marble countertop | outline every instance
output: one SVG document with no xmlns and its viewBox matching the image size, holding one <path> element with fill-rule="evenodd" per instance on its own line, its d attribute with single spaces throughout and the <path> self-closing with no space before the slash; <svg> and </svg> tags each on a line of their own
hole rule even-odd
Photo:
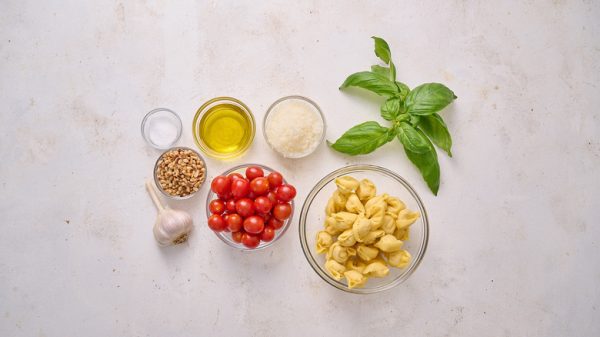
<svg viewBox="0 0 600 337">
<path fill-rule="evenodd" d="M 600 92 L 600 3 L 591 1 L 406 1 L 321 1 L 297 2 L 187 1 L 3 1 L 0 5 L 0 225 L 0 336 L 499 336 L 599 336 L 600 286 Z M 156 107 L 169 107 L 181 115 L 185 129 L 179 145 L 194 146 L 190 127 L 194 112 L 206 99 L 225 94 L 244 100 L 260 122 L 268 106 L 282 95 L 302 94 L 318 101 L 328 121 L 327 139 L 333 140 L 354 124 L 379 118 L 377 97 L 337 90 L 347 75 L 375 63 L 371 35 L 383 36 L 390 44 L 400 79 L 412 87 L 424 82 L 445 82 L 459 98 L 442 113 L 454 138 L 453 159 L 439 153 L 442 179 L 438 197 L 432 195 L 397 143 L 391 143 L 370 155 L 346 158 L 322 145 L 314 155 L 295 161 L 279 159 L 265 144 L 260 126 L 253 147 L 243 158 L 228 163 L 208 159 L 209 177 L 238 163 L 259 162 L 276 167 L 297 184 L 300 203 L 318 180 L 332 170 L 351 163 L 370 163 L 390 168 L 411 182 L 428 208 L 431 232 L 427 253 L 419 269 L 402 285 L 378 295 L 361 296 L 344 293 L 324 283 L 304 260 L 297 233 L 297 223 L 272 249 L 244 254 L 226 247 L 204 226 L 206 187 L 195 198 L 174 205 L 192 212 L 197 228 L 187 244 L 163 249 L 156 246 L 151 230 L 156 214 L 143 186 L 159 153 L 146 145 L 139 132 L 143 114 Z"/>
</svg>

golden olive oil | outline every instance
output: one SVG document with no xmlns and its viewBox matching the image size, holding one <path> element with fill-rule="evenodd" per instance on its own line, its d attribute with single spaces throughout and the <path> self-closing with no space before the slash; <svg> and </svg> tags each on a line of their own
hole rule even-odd
<svg viewBox="0 0 600 337">
<path fill-rule="evenodd" d="M 200 122 L 199 130 L 201 139 L 211 151 L 224 155 L 242 153 L 249 145 L 253 138 L 253 122 L 250 117 L 239 107 L 235 105 L 226 103 L 213 106 L 205 113 Z"/>
</svg>

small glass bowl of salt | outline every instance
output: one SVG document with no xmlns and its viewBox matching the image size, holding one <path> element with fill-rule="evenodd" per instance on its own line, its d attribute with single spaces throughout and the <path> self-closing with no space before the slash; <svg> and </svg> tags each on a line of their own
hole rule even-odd
<svg viewBox="0 0 600 337">
<path fill-rule="evenodd" d="M 157 108 L 147 113 L 143 119 L 141 125 L 142 136 L 150 146 L 160 150 L 164 150 L 172 147 L 180 139 L 182 131 L 182 122 L 179 116 L 172 110 L 164 108 Z"/>
</svg>

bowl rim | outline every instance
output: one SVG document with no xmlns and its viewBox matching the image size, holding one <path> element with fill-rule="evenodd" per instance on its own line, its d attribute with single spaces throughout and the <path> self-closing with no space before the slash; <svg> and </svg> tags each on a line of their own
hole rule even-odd
<svg viewBox="0 0 600 337">
<path fill-rule="evenodd" d="M 185 200 L 191 198 L 199 192 L 201 188 L 206 182 L 208 175 L 208 169 L 205 160 L 199 152 L 191 148 L 183 146 L 175 146 L 177 147 L 172 147 L 163 151 L 158 157 L 155 163 L 153 170 L 153 175 L 155 184 L 157 188 L 164 196 L 173 200 Z M 204 181 L 200 185 L 197 191 L 185 196 L 175 196 L 171 195 L 164 191 L 158 180 L 157 174 L 157 170 L 158 164 L 161 158 L 168 152 L 172 150 L 179 150 L 177 149 L 190 150 L 196 154 L 200 159 L 204 166 L 205 170 L 205 174 Z"/>
<path fill-rule="evenodd" d="M 287 159 L 298 159 L 306 157 L 310 155 L 315 152 L 324 141 L 326 136 L 327 125 L 325 117 L 322 111 L 317 103 L 311 99 L 307 97 L 300 95 L 288 95 L 278 99 L 270 105 L 263 117 L 262 125 L 262 129 L 263 137 L 271 150 L 278 154 L 280 156 Z M 313 106 L 317 111 L 319 116 L 323 123 L 323 128 L 322 133 L 317 146 L 309 152 L 306 153 L 299 156 L 285 156 L 273 147 L 267 136 L 266 130 L 266 126 L 268 118 L 273 108 L 280 103 L 287 100 L 291 100 L 292 99 L 296 99 L 304 101 Z"/>
<path fill-rule="evenodd" d="M 218 96 L 207 101 L 198 108 L 194 116 L 192 123 L 192 133 L 195 144 L 200 150 L 209 156 L 218 159 L 232 159 L 241 156 L 249 150 L 254 141 L 256 130 L 256 122 L 253 114 L 249 107 L 241 101 L 235 98 L 227 96 Z M 241 108 L 245 115 L 249 117 L 251 126 L 251 134 L 247 145 L 243 148 L 236 152 L 227 154 L 222 154 L 212 150 L 205 143 L 200 136 L 199 125 L 208 108 L 215 104 L 232 103 Z"/>
<path fill-rule="evenodd" d="M 275 231 L 278 232 L 274 239 L 269 242 L 267 242 L 263 245 L 259 244 L 256 248 L 249 248 L 243 245 L 244 244 L 232 243 L 223 236 L 230 234 L 230 232 L 221 231 L 221 232 L 211 231 L 222 241 L 231 247 L 243 251 L 258 251 L 271 246 L 281 238 L 287 231 L 293 219 L 295 208 L 294 201 L 293 199 L 290 203 L 292 209 L 290 217 L 286 220 L 281 228 Z M 233 167 L 220 174 L 222 176 L 226 176 L 239 170 L 244 169 L 250 166 L 257 166 L 262 168 L 263 170 L 271 172 L 279 172 L 266 165 L 254 163 L 249 163 L 245 164 L 241 164 Z M 206 200 L 206 214 L 207 220 L 211 213 L 209 206 L 210 202 L 215 199 L 216 195 L 212 190 L 209 190 Z M 287 184 L 287 180 L 284 177 L 283 182 Z"/>
<path fill-rule="evenodd" d="M 310 191 L 305 200 L 300 213 L 299 224 L 299 233 L 301 246 L 305 257 L 314 271 L 327 283 L 332 286 L 343 291 L 356 294 L 371 294 L 376 293 L 390 289 L 404 282 L 417 268 L 420 264 L 425 254 L 427 248 L 429 236 L 429 224 L 426 210 L 421 199 L 413 188 L 406 180 L 396 173 L 388 169 L 379 166 L 367 164 L 352 164 L 335 170 L 323 177 Z M 416 201 L 420 211 L 423 224 L 423 236 L 417 254 L 413 256 L 414 262 L 410 265 L 408 270 L 390 282 L 374 288 L 356 288 L 350 289 L 345 285 L 338 281 L 333 279 L 330 275 L 323 271 L 314 257 L 310 252 L 308 245 L 306 231 L 306 223 L 308 211 L 316 195 L 329 183 L 339 176 L 347 175 L 356 172 L 364 172 L 367 171 L 375 171 L 383 174 L 397 181 L 404 186 Z"/>
<path fill-rule="evenodd" d="M 166 150 L 170 148 L 179 141 L 180 137 L 181 139 L 183 125 L 180 116 L 174 111 L 170 109 L 161 107 L 160 108 L 156 108 L 148 112 L 144 117 L 140 125 L 141 129 L 142 136 L 147 143 L 147 144 L 156 149 L 161 150 Z M 150 117 L 159 112 L 168 112 L 176 118 L 177 130 L 177 134 L 173 141 L 167 146 L 163 147 L 156 144 L 150 140 L 149 135 L 147 135 L 145 131 L 145 127 Z"/>
</svg>

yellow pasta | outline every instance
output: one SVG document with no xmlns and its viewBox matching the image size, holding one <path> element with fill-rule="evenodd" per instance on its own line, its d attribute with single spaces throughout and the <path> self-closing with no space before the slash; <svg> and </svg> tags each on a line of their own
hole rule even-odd
<svg viewBox="0 0 600 337">
<path fill-rule="evenodd" d="M 325 231 L 321 231 L 317 233 L 316 246 L 316 248 L 318 253 L 323 253 L 327 251 L 329 247 L 333 244 L 333 239 L 331 234 L 330 234 Z"/>
<path fill-rule="evenodd" d="M 351 289 L 357 287 L 362 287 L 367 282 L 368 278 L 361 273 L 357 271 L 354 270 L 350 270 L 343 273 L 346 279 L 349 288 Z"/>
<path fill-rule="evenodd" d="M 365 202 L 372 198 L 376 195 L 376 187 L 375 187 L 374 183 L 367 179 L 362 179 L 359 184 L 358 189 L 357 187 L 356 193 L 359 198 L 362 202 Z"/>
<path fill-rule="evenodd" d="M 345 195 L 349 194 L 355 191 L 359 186 L 359 181 L 352 177 L 348 176 L 342 176 L 344 177 L 337 178 L 335 181 L 336 184 L 339 192 Z"/>
<path fill-rule="evenodd" d="M 316 236 L 316 249 L 318 254 L 325 254 L 325 270 L 337 280 L 345 279 L 349 289 L 355 288 L 364 286 L 370 277 L 386 277 L 391 272 L 389 267 L 406 268 L 411 263 L 411 256 L 408 251 L 402 249 L 404 242 L 409 239 L 410 226 L 419 218 L 420 214 L 407 209 L 405 204 L 398 198 L 386 194 L 376 195 L 377 190 L 373 182 L 367 179 L 358 180 L 349 176 L 344 176 L 336 179 L 337 188 L 327 203 L 325 210 L 324 230 L 319 231 Z"/>
<path fill-rule="evenodd" d="M 365 212 L 365 208 L 364 206 L 356 194 L 350 194 L 345 205 L 346 210 L 349 212 L 359 214 L 359 213 L 363 213 Z"/>
<path fill-rule="evenodd" d="M 395 237 L 392 235 L 388 234 L 384 236 L 374 245 L 374 246 L 380 249 L 381 251 L 386 252 L 393 252 L 397 251 L 401 249 L 403 245 L 403 242 L 399 240 Z"/>
</svg>

